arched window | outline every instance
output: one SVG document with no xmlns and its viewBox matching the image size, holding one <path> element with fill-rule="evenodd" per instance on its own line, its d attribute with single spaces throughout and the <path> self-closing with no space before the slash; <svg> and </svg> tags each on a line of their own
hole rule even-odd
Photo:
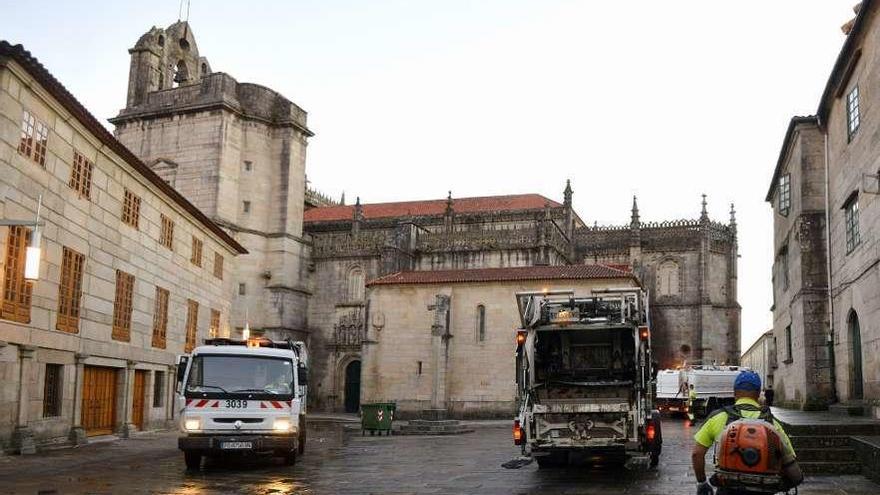
<svg viewBox="0 0 880 495">
<path fill-rule="evenodd" d="M 349 301 L 360 301 L 364 299 L 364 292 L 365 278 L 363 270 L 360 267 L 356 266 L 349 270 L 348 278 L 347 293 Z"/>
<path fill-rule="evenodd" d="M 657 271 L 656 289 L 659 296 L 676 296 L 680 294 L 679 272 L 680 271 L 678 263 L 672 260 L 667 260 L 660 264 Z"/>
<path fill-rule="evenodd" d="M 486 337 L 486 311 L 484 305 L 481 304 L 477 306 L 476 317 L 476 338 L 478 342 L 484 342 Z"/>
<path fill-rule="evenodd" d="M 850 388 L 850 399 L 860 399 L 864 398 L 864 384 L 861 336 L 859 319 L 855 310 L 851 309 L 847 319 L 847 324 L 851 345 Z"/>
</svg>

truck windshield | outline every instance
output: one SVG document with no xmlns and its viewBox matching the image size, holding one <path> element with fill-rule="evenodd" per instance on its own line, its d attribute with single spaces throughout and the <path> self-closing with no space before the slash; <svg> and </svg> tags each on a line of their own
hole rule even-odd
<svg viewBox="0 0 880 495">
<path fill-rule="evenodd" d="M 293 390 L 293 365 L 290 359 L 247 356 L 213 355 L 203 355 L 194 357 L 186 384 L 186 392 L 235 393 L 259 393 L 275 395 L 291 395 Z"/>
</svg>

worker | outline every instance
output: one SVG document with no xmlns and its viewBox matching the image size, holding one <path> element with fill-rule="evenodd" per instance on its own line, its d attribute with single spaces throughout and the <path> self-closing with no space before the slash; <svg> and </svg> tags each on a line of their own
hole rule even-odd
<svg viewBox="0 0 880 495">
<path fill-rule="evenodd" d="M 710 495 L 714 493 L 712 485 L 707 481 L 705 467 L 705 457 L 708 450 L 715 442 L 719 441 L 727 426 L 729 417 L 727 411 L 723 408 L 715 411 L 710 415 L 694 437 L 695 442 L 692 453 L 692 463 L 697 483 L 697 495 Z M 761 378 L 756 372 L 746 370 L 738 374 L 734 385 L 735 409 L 742 418 L 753 419 L 761 417 L 763 412 L 758 402 L 761 391 Z M 796 460 L 795 453 L 790 440 L 779 422 L 772 418 L 772 427 L 778 434 L 782 442 L 784 452 L 782 461 L 783 469 L 782 476 L 786 486 L 790 488 L 797 486 L 803 481 L 803 474 Z M 737 495 L 736 492 L 720 490 L 717 495 Z"/>
<path fill-rule="evenodd" d="M 695 419 L 694 408 L 694 404 L 697 398 L 697 394 L 695 390 L 695 386 L 691 383 L 689 386 L 687 404 L 687 415 L 690 426 L 694 425 Z"/>
</svg>

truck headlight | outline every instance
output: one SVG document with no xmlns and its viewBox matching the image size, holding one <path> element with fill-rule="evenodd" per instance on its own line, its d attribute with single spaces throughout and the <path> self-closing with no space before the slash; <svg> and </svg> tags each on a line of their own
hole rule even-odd
<svg viewBox="0 0 880 495">
<path fill-rule="evenodd" d="M 289 419 L 283 419 L 279 418 L 274 420 L 273 426 L 273 430 L 277 432 L 287 432 L 291 430 L 291 423 Z"/>
<path fill-rule="evenodd" d="M 189 431 L 200 430 L 201 422 L 199 418 L 189 418 L 184 420 L 184 426 L 185 430 Z"/>
</svg>

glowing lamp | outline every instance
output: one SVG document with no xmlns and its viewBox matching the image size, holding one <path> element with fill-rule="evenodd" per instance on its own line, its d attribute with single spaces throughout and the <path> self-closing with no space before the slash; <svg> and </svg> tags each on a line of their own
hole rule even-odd
<svg viewBox="0 0 880 495">
<path fill-rule="evenodd" d="M 39 277 L 39 272 L 41 256 L 41 250 L 40 246 L 41 242 L 41 230 L 38 228 L 34 230 L 31 236 L 31 244 L 26 248 L 25 265 L 25 270 L 24 277 L 28 280 L 37 280 Z"/>
<path fill-rule="evenodd" d="M 656 435 L 656 429 L 655 424 L 652 422 L 647 424 L 646 429 L 646 434 L 647 440 L 652 443 L 655 439 Z"/>
<path fill-rule="evenodd" d="M 524 434 L 520 424 L 520 420 L 515 420 L 513 428 L 513 437 L 515 445 L 519 445 L 523 444 Z"/>
<path fill-rule="evenodd" d="M 516 342 L 517 346 L 522 346 L 526 341 L 527 336 L 527 332 L 523 331 L 518 331 L 516 334 Z"/>
<path fill-rule="evenodd" d="M 642 326 L 640 327 L 639 328 L 639 336 L 640 340 L 646 341 L 649 339 L 650 333 L 649 328 L 646 326 Z"/>
</svg>

